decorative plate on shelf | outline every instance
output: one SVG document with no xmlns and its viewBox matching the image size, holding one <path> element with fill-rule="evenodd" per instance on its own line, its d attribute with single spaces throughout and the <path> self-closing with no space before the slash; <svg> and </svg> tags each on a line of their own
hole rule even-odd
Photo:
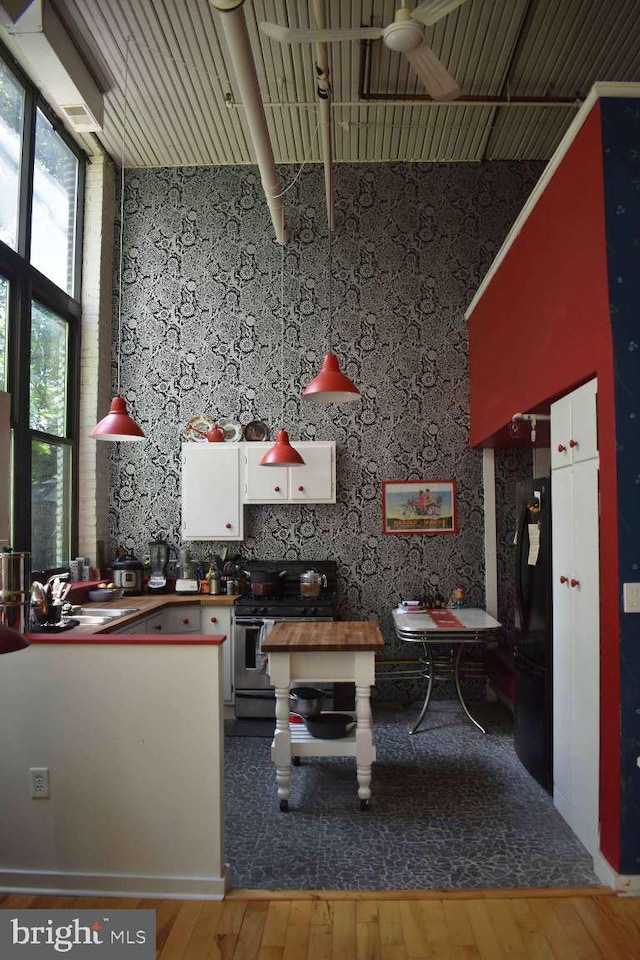
<svg viewBox="0 0 640 960">
<path fill-rule="evenodd" d="M 198 442 L 207 442 L 207 433 L 212 429 L 215 424 L 210 418 L 206 417 L 202 414 L 198 414 L 190 419 L 186 425 L 185 432 L 187 439 Z"/>
<path fill-rule="evenodd" d="M 225 442 L 236 442 L 242 439 L 242 427 L 240 423 L 234 420 L 228 419 L 221 419 L 215 424 L 225 430 Z"/>
<path fill-rule="evenodd" d="M 266 423 L 256 420 L 249 423 L 245 426 L 243 435 L 245 441 L 263 441 L 269 439 L 269 429 Z"/>
</svg>

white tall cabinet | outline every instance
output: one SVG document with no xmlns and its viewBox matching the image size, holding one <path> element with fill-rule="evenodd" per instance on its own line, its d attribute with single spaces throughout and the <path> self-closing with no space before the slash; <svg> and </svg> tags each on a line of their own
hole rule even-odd
<svg viewBox="0 0 640 960">
<path fill-rule="evenodd" d="M 551 405 L 553 622 L 554 804 L 592 856 L 599 850 L 599 711 L 600 697 L 599 674 L 599 510 L 598 505 L 597 384 L 594 379 Z"/>
</svg>

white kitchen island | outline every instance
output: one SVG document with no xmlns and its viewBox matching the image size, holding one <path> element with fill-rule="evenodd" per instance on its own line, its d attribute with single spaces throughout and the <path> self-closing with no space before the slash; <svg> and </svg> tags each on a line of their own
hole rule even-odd
<svg viewBox="0 0 640 960">
<path fill-rule="evenodd" d="M 383 648 L 384 644 L 378 623 L 366 621 L 323 621 L 309 622 L 278 622 L 263 644 L 262 651 L 268 654 L 269 672 L 276 694 L 276 726 L 272 748 L 272 758 L 276 767 L 277 793 L 282 811 L 288 811 L 288 806 L 292 758 L 303 756 L 355 756 L 358 790 L 361 809 L 367 808 L 371 795 L 371 768 L 375 755 L 369 691 L 375 679 L 375 653 Z M 356 694 L 356 729 L 346 737 L 338 739 L 321 739 L 313 737 L 298 725 L 289 723 L 290 704 L 289 697 L 291 683 L 323 684 L 331 682 L 354 682 Z"/>
</svg>

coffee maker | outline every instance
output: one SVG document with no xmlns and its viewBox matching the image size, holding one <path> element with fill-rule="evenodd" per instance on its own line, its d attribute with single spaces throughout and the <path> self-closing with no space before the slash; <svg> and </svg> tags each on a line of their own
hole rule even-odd
<svg viewBox="0 0 640 960">
<path fill-rule="evenodd" d="M 149 542 L 150 574 L 148 585 L 149 593 L 165 593 L 167 590 L 167 570 L 169 558 L 169 548 L 167 543 L 162 540 Z"/>
</svg>

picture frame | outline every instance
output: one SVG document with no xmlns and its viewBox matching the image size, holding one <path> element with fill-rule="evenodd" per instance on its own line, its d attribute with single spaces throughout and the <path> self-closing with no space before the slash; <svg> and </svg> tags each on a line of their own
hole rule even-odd
<svg viewBox="0 0 640 960">
<path fill-rule="evenodd" d="M 383 481 L 382 494 L 383 533 L 393 535 L 457 533 L 456 481 L 452 479 L 446 480 L 427 480 Z"/>
</svg>

